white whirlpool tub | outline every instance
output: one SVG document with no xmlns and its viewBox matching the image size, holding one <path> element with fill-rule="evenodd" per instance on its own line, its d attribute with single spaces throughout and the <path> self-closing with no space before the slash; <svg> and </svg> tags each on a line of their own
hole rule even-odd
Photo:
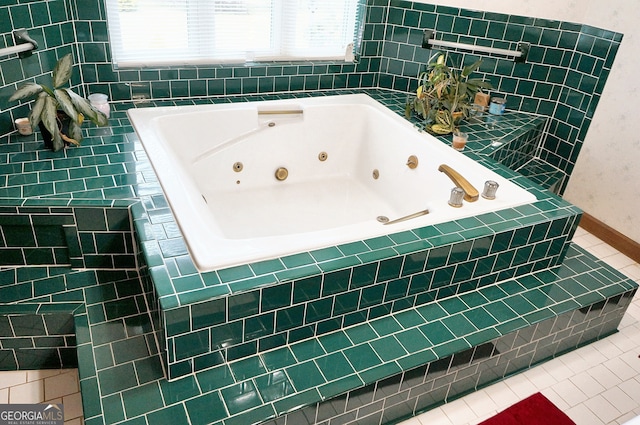
<svg viewBox="0 0 640 425">
<path fill-rule="evenodd" d="M 128 110 L 128 114 L 157 175 L 196 266 L 202 271 L 206 271 L 334 246 L 530 203 L 535 200 L 534 196 L 429 135 L 418 131 L 412 124 L 365 94 L 284 100 L 195 106 L 160 107 Z M 458 209 L 448 204 L 454 182 L 438 169 L 441 164 L 450 165 L 481 192 L 487 179 L 500 184 L 494 201 L 481 197 L 475 202 L 466 202 Z M 394 220 L 427 209 L 429 213 L 415 218 L 386 225 L 378 221 L 380 216 Z M 407 166 L 413 157 L 417 158 L 417 168 Z"/>
</svg>

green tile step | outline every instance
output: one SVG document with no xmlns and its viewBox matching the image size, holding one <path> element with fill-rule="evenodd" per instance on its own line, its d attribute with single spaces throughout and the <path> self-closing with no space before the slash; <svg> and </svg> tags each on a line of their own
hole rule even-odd
<svg viewBox="0 0 640 425">
<path fill-rule="evenodd" d="M 212 367 L 171 382 L 165 379 L 148 315 L 142 314 L 143 294 L 131 287 L 109 308 L 97 298 L 87 304 L 87 312 L 77 316 L 78 363 L 86 424 L 136 424 L 140 423 L 203 424 L 221 424 L 284 423 L 273 418 L 289 414 L 295 423 L 313 423 L 326 415 L 325 407 L 334 400 L 338 407 L 332 406 L 334 416 L 352 415 L 345 406 L 346 398 L 356 400 L 358 392 L 370 388 L 385 388 L 382 383 L 408 379 L 427 364 L 436 365 L 445 360 L 452 364 L 471 353 L 473 359 L 483 354 L 480 348 L 493 344 L 502 350 L 507 342 L 514 347 L 516 337 L 546 342 L 530 349 L 525 357 L 515 355 L 500 374 L 485 379 L 487 383 L 564 351 L 568 351 L 614 331 L 638 285 L 578 247 L 571 247 L 562 266 L 483 287 L 477 290 L 424 305 L 228 363 L 221 358 L 210 359 Z M 440 403 L 462 393 L 474 390 L 479 381 L 468 382 L 462 378 L 447 384 L 447 393 L 429 392 L 430 399 L 421 405 Z M 380 413 L 385 421 L 412 413 L 404 409 Z M 543 338 L 552 326 L 564 328 L 553 338 Z M 400 388 L 396 391 L 385 396 L 393 398 Z"/>
<path fill-rule="evenodd" d="M 68 267 L 25 267 L 0 270 L 0 298 L 3 302 L 0 306 L 0 370 L 67 368 L 77 367 L 76 333 L 82 317 L 86 315 L 85 305 L 100 302 L 100 307 L 92 309 L 112 313 L 125 286 L 130 286 L 133 281 L 138 286 L 139 278 L 137 273 L 123 271 L 73 270 Z"/>
<path fill-rule="evenodd" d="M 541 186 L 553 192 L 557 192 L 557 190 L 562 183 L 562 180 L 566 177 L 566 173 L 554 166 L 539 158 L 534 158 L 515 170 Z"/>
</svg>

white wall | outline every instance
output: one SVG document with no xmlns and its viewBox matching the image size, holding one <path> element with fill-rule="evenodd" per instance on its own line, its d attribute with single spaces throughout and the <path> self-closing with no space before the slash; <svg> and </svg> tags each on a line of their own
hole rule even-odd
<svg viewBox="0 0 640 425">
<path fill-rule="evenodd" d="M 510 14 L 544 18 L 585 24 L 625 34 L 599 104 L 565 194 L 564 198 L 578 206 L 588 213 L 640 244 L 640 115 L 640 100 L 638 96 L 640 89 L 640 2 L 632 0 L 419 0 L 413 0 L 417 2 Z"/>
</svg>

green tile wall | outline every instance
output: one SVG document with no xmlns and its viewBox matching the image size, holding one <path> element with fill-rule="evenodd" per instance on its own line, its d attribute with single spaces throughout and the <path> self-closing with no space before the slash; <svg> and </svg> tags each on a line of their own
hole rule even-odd
<svg viewBox="0 0 640 425">
<path fill-rule="evenodd" d="M 565 215 L 556 219 L 470 239 L 440 246 L 435 241 L 447 233 L 444 226 L 435 226 L 437 234 L 433 239 L 436 247 L 369 263 L 359 261 L 357 266 L 316 275 L 202 302 L 163 311 L 170 377 L 173 371 L 189 371 L 197 362 L 235 360 L 281 345 L 329 332 L 456 294 L 460 295 L 499 281 L 555 266 L 561 262 L 580 216 L 568 209 Z M 475 218 L 477 236 L 486 222 L 495 220 L 495 214 Z M 404 236 L 417 244 L 419 239 L 409 231 Z M 464 220 L 455 226 L 469 226 Z M 317 265 L 312 258 L 308 264 Z M 231 281 L 232 294 L 236 292 Z"/>
<path fill-rule="evenodd" d="M 573 23 L 415 3 L 399 0 L 391 0 L 389 8 L 380 71 L 380 86 L 405 91 L 414 91 L 416 86 L 415 74 L 434 52 L 420 48 L 424 29 L 435 30 L 437 39 L 516 50 L 519 41 L 532 44 L 525 64 L 498 57 L 484 56 L 480 71 L 494 86 L 492 94 L 507 98 L 507 108 L 550 116 L 551 120 L 547 135 L 541 150 L 535 155 L 539 161 L 533 161 L 534 166 L 540 161 L 561 171 L 556 180 L 556 192 L 562 193 L 575 164 L 622 38 L 622 34 Z M 454 63 L 470 64 L 480 57 L 471 53 L 451 54 Z M 541 178 L 541 182 L 548 187 L 553 184 Z"/>
<path fill-rule="evenodd" d="M 14 22 L 22 22 L 33 29 L 32 35 L 42 47 L 30 59 L 0 58 L 0 135 L 11 132 L 13 119 L 28 114 L 28 105 L 8 104 L 7 100 L 18 84 L 32 79 L 45 80 L 56 59 L 71 50 L 79 60 L 72 81 L 83 92 L 107 92 L 112 100 L 180 98 L 375 87 L 406 91 L 415 90 L 417 74 L 433 52 L 420 48 L 423 29 L 436 29 L 438 38 L 513 49 L 521 40 L 532 44 L 527 62 L 521 64 L 495 57 L 485 57 L 481 72 L 496 88 L 493 93 L 508 97 L 508 108 L 552 116 L 549 133 L 531 168 L 536 172 L 538 166 L 555 168 L 557 173 L 541 178 L 539 182 L 561 194 L 573 168 L 616 54 L 622 35 L 593 27 L 564 22 L 476 11 L 397 0 L 369 0 L 359 61 L 355 64 L 336 63 L 267 63 L 200 67 L 144 69 L 114 69 L 109 61 L 109 45 L 103 0 L 66 0 L 55 1 L 30 1 L 27 5 L 12 1 L 0 4 L 0 14 L 15 16 Z M 7 19 L 0 26 L 0 47 L 11 43 L 11 28 Z M 463 64 L 478 58 L 471 54 L 453 55 Z"/>
<path fill-rule="evenodd" d="M 129 210 L 124 208 L 12 207 L 0 207 L 0 266 L 69 265 L 78 268 L 111 269 L 128 269 L 135 268 L 136 264 Z M 53 179 L 51 185 L 57 179 L 63 181 L 72 170 L 64 170 L 63 175 L 49 178 Z M 30 163 L 22 163 L 27 168 Z"/>
<path fill-rule="evenodd" d="M 0 306 L 0 370 L 17 370 L 56 369 L 74 367 L 78 367 L 76 336 L 79 318 L 85 311 L 85 301 L 93 300 L 99 296 L 108 303 L 98 309 L 92 308 L 92 312 L 104 318 L 106 313 L 113 311 L 113 300 L 120 296 L 124 297 L 127 292 L 125 286 L 131 284 L 131 272 L 124 271 L 72 270 L 68 267 L 47 267 L 32 266 L 0 269 L 0 298 L 3 302 Z M 110 279 L 123 281 L 116 286 Z"/>
<path fill-rule="evenodd" d="M 77 41 L 75 36 L 73 19 L 70 13 L 72 2 L 65 0 L 42 0 L 27 2 L 23 2 L 15 0 L 8 0 L 0 3 L 0 48 L 13 45 L 12 30 L 20 28 L 27 28 L 30 36 L 39 44 L 38 52 L 29 57 L 21 60 L 16 55 L 0 58 L 0 134 L 4 135 L 13 130 L 13 120 L 17 118 L 28 114 L 30 107 L 26 104 L 8 103 L 8 99 L 20 83 L 33 80 L 45 82 L 50 82 L 50 73 L 59 58 L 70 52 L 75 52 L 75 45 Z M 71 81 L 73 87 L 80 85 L 82 81 L 79 66 L 75 66 Z"/>
</svg>

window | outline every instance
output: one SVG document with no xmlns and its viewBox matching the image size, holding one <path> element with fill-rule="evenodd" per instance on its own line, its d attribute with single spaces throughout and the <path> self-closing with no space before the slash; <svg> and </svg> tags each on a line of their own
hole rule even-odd
<svg viewBox="0 0 640 425">
<path fill-rule="evenodd" d="M 348 48 L 355 41 L 363 0 L 106 0 L 110 38 L 114 63 L 121 67 L 131 66 L 230 63 L 239 63 L 250 61 L 344 59 Z"/>
</svg>

